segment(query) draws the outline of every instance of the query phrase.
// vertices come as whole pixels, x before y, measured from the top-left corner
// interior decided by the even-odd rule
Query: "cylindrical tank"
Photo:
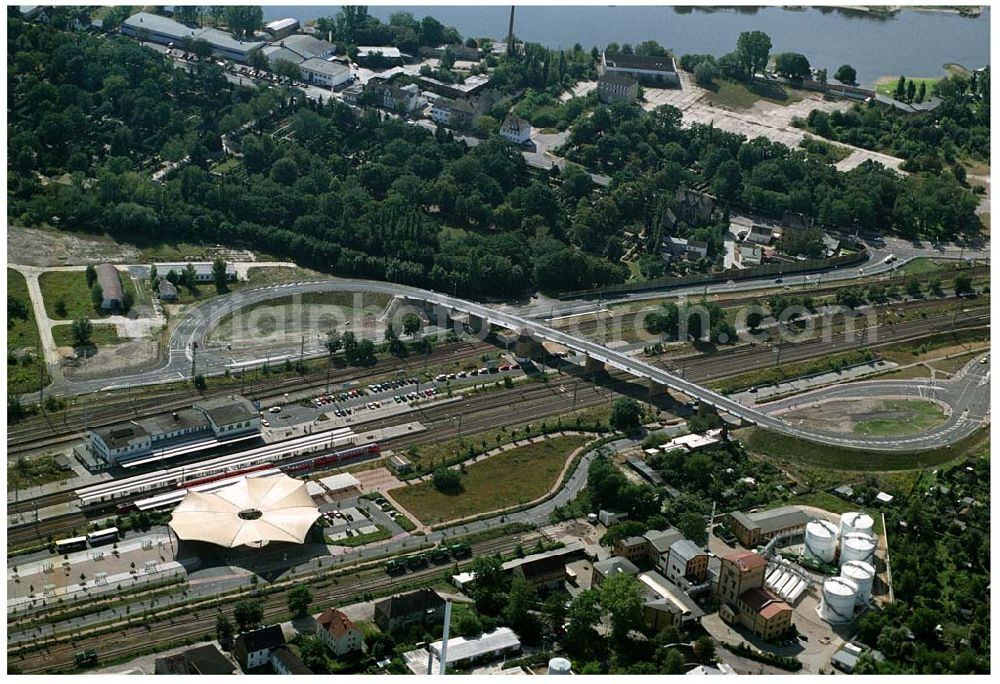
[[[568,659],[560,657],[556,657],[549,660],[547,673],[550,675],[564,675],[571,674],[571,663]]]
[[[872,535],[874,534],[874,520],[869,514],[862,512],[849,512],[842,514],[841,519],[840,532],[842,537],[848,534],[857,532]]]
[[[858,560],[853,560],[845,563],[841,568],[841,576],[855,582],[858,587],[858,593],[856,599],[856,604],[863,605],[867,603],[871,595],[873,582],[876,571],[873,565],[867,562]]]
[[[831,577],[824,581],[822,592],[822,603],[820,609],[820,614],[823,620],[831,623],[846,622],[852,620],[858,591],[858,585],[850,579],[843,577]]]
[[[833,523],[823,520],[815,520],[808,523],[805,530],[805,555],[812,558],[825,563],[830,563],[834,562],[838,533],[838,529]]]
[[[858,560],[871,563],[875,552],[876,543],[873,537],[867,534],[859,533],[850,533],[841,539],[840,550],[840,564],[841,566],[850,561]]]

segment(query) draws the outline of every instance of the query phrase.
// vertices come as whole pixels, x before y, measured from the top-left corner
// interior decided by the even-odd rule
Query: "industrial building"
[[[592,578],[591,583],[593,587],[597,587],[601,585],[605,579],[618,574],[627,574],[633,576],[637,576],[640,571],[634,564],[625,558],[614,556],[605,560],[597,562],[592,565]]]
[[[205,283],[214,282],[215,277],[214,272],[214,266],[213,262],[163,262],[154,264],[158,275],[165,276],[172,271],[179,276],[190,266],[194,269],[194,278],[196,283]],[[236,268],[231,264],[227,263],[225,271],[227,280],[235,280],[237,276]]]
[[[101,286],[102,296],[101,309],[106,310],[120,308],[124,300],[124,292],[120,280],[118,271],[113,265],[106,264],[100,264],[96,267],[97,277],[97,283]]]
[[[170,46],[185,47],[192,40],[204,40],[211,45],[215,56],[242,63],[246,62],[250,53],[262,47],[265,43],[257,41],[239,41],[230,34],[216,29],[195,29],[165,17],[145,12],[140,12],[125,19],[120,29],[123,34],[141,40],[149,41]]]
[[[532,585],[535,589],[540,591],[558,588],[562,585],[566,577],[565,567],[567,563],[584,554],[583,546],[578,542],[573,542],[561,548],[508,561],[503,564],[503,570],[513,577],[523,579]]]
[[[680,82],[676,70],[673,57],[669,55],[661,56],[644,56],[604,52],[601,57],[601,74],[615,74],[629,76],[643,82],[662,87],[680,87]]]
[[[689,539],[682,539],[671,544],[668,551],[666,566],[666,579],[680,586],[705,581],[708,571],[709,553]]]
[[[447,643],[446,660],[447,669],[469,665],[476,662],[498,659],[512,653],[520,651],[521,643],[516,633],[506,627],[501,627],[475,636],[449,638]],[[433,654],[432,671],[436,673],[440,663],[442,640],[429,644],[430,653]]]
[[[635,101],[638,96],[639,83],[634,79],[619,73],[610,72],[602,75],[598,80],[597,87],[598,97],[601,102],[606,103],[626,102],[630,104]]]
[[[752,548],[776,537],[803,533],[806,525],[810,520],[810,516],[792,505],[778,508],[750,513],[736,512],[729,514],[728,518],[731,530],[744,548]]]
[[[282,18],[266,24],[263,29],[277,41],[293,33],[299,29],[299,20],[292,18]]]
[[[685,623],[700,619],[705,613],[697,604],[677,587],[657,572],[643,572],[636,577],[642,585],[645,599],[643,610],[646,626],[658,632],[666,627],[680,627]]]
[[[787,632],[791,624],[792,608],[781,599],[765,587],[766,560],[758,554],[748,551],[740,551],[722,558],[720,571],[716,587],[716,595],[720,604],[719,615],[728,624],[740,624],[762,639],[771,640]]]
[[[313,57],[305,60],[299,64],[303,80],[310,83],[331,88],[335,88],[351,81],[353,77],[350,67],[340,62]]]

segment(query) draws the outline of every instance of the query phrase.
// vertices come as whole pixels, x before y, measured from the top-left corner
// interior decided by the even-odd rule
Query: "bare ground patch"
[[[79,358],[71,348],[60,348],[60,353],[65,354],[61,363],[65,376],[69,379],[78,380],[103,377],[118,374],[126,370],[137,370],[154,365],[158,359],[158,343],[154,340],[145,339],[132,341],[114,345],[99,346],[94,355],[84,358]]]
[[[42,266],[79,265],[97,262],[128,263],[139,261],[140,251],[132,246],[120,244],[109,238],[79,233],[8,225],[7,243],[8,247],[8,262],[13,263]]]
[[[879,436],[906,434],[923,431],[942,423],[946,417],[940,406],[933,402],[917,400],[902,400],[882,398],[834,400],[785,412],[782,417],[795,425],[833,433],[868,434]]]

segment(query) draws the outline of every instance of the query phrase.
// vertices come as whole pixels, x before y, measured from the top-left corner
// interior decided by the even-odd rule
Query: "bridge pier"
[[[648,393],[648,397],[652,399],[653,398],[669,394],[669,387],[665,384],[659,383],[653,380],[648,380],[647,387]]]
[[[538,353],[543,351],[542,344],[522,330],[518,336],[514,346],[514,350],[515,360],[519,363],[526,363],[535,357]]]
[[[588,355],[585,357],[584,373],[588,375],[596,374],[605,371],[605,363]]]

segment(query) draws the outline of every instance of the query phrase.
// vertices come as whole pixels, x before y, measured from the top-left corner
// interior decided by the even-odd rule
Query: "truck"
[[[453,557],[457,558],[471,556],[472,549],[470,544],[462,542],[450,545],[448,549]]]

